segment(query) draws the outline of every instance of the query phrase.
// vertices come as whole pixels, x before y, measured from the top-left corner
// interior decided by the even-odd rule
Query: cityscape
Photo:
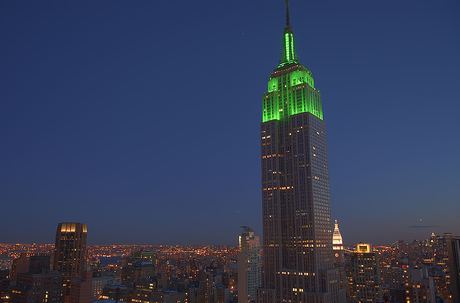
[[[54,230],[48,230],[38,223],[25,228],[30,217],[38,217],[50,225],[47,215],[57,204],[43,204],[40,214],[30,209],[32,203],[19,213],[10,213],[6,207],[2,208],[4,221],[13,220],[13,224],[5,224],[0,233],[0,303],[282,303],[460,303],[460,212],[458,196],[454,197],[454,207],[445,226],[425,222],[421,215],[414,224],[409,218],[417,215],[416,201],[408,202],[413,212],[405,214],[405,207],[393,211],[407,217],[406,228],[416,230],[420,238],[408,239],[392,232],[390,225],[399,220],[395,214],[372,219],[373,207],[364,203],[366,209],[352,209],[361,221],[355,224],[365,231],[370,219],[377,226],[387,226],[390,242],[372,236],[371,232],[364,238],[373,240],[354,241],[346,228],[351,222],[342,218],[332,197],[329,126],[329,94],[321,89],[323,79],[307,67],[299,39],[305,39],[315,46],[315,36],[297,35],[296,20],[304,14],[292,8],[299,1],[284,0],[282,12],[278,12],[279,36],[281,54],[278,62],[272,62],[272,71],[267,76],[266,88],[260,92],[258,122],[258,158],[249,169],[260,170],[259,187],[258,216],[243,225],[232,218],[233,230],[240,229],[232,234],[230,244],[221,244],[226,223],[215,224],[220,200],[211,199],[217,206],[205,210],[192,206],[186,210],[187,216],[178,218],[174,206],[165,199],[151,211],[147,206],[140,207],[127,199],[121,207],[115,207],[116,203],[103,205],[104,212],[95,211],[99,206],[89,203],[85,209],[77,203],[62,202],[71,215],[63,215],[63,219],[52,223]],[[200,162],[194,157],[197,133],[190,131],[186,140],[165,153],[179,162],[185,156],[189,162]],[[93,236],[103,224],[114,230],[120,225],[139,229],[128,245],[120,233],[120,242],[108,240],[102,236],[93,241]],[[169,192],[181,191],[182,182],[194,182],[194,177],[209,186],[199,178],[207,169],[197,169],[193,178],[175,182],[181,170],[171,166],[172,175],[162,175],[155,184]],[[215,241],[194,241],[209,244],[169,244],[185,242],[173,236],[174,232],[180,235],[202,224],[215,237]],[[40,232],[41,238],[33,241],[8,241],[15,230],[22,228],[32,236]],[[142,218],[147,213],[149,221],[168,222],[179,227],[174,231],[164,226],[145,231]],[[165,235],[171,242],[166,244],[135,240],[146,233]],[[183,81],[175,65],[175,76],[167,75],[162,81]],[[81,183],[91,180],[93,171],[88,170],[79,179]],[[13,182],[5,179],[3,191],[10,195]],[[83,220],[86,213],[96,214],[96,222]],[[163,124],[154,131],[167,133],[169,125]],[[137,216],[131,219],[126,212],[133,208]],[[161,180],[174,180],[172,189]],[[71,175],[78,170],[77,165],[65,173]],[[366,128],[369,120],[363,119],[361,127]],[[173,106],[165,116],[179,110]],[[439,201],[433,212],[444,207]],[[156,165],[160,167],[165,159],[157,159]],[[110,156],[110,149],[98,161]],[[245,193],[234,188],[237,197]],[[179,141],[171,131],[171,141]],[[57,107],[55,114],[65,116]],[[168,144],[160,143],[161,148],[167,149]],[[178,124],[177,120],[171,118],[171,124]],[[213,157],[212,149],[205,157]],[[355,172],[348,171],[350,180]],[[241,212],[235,211],[232,216],[239,216]],[[73,182],[68,188],[78,188]],[[268,49],[260,45],[260,52]],[[134,150],[143,146],[129,146]],[[183,131],[189,131],[184,122]],[[87,154],[98,153],[93,149]],[[165,52],[169,51],[165,40]],[[192,196],[186,191],[185,198]],[[117,233],[109,238],[116,239]]]
[[[244,225],[238,237],[238,246],[192,246],[132,245],[115,244],[111,245],[85,245],[85,238],[88,231],[86,225],[78,223],[60,223],[56,231],[56,244],[0,244],[0,302],[64,302],[64,297],[70,302],[215,302],[241,302],[242,297],[249,302],[257,302],[257,296],[262,280],[262,263],[260,239],[251,228]],[[339,289],[343,289],[346,302],[456,302],[459,293],[458,264],[460,239],[450,234],[432,234],[423,239],[410,242],[400,241],[384,246],[373,246],[368,243],[358,243],[350,248],[344,245],[339,225],[336,221],[333,236],[334,267],[338,270]],[[86,248],[86,255],[82,252]]]

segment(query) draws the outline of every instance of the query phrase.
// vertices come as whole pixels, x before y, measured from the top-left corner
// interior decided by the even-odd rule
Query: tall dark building
[[[75,291],[80,291],[80,280],[85,279],[86,263],[86,251],[87,229],[86,224],[78,223],[59,223],[57,229],[54,256],[54,270],[58,271],[62,274],[64,290],[64,302],[70,302],[72,297],[76,296],[72,290],[73,287]],[[72,300],[73,303],[76,300]]]
[[[445,236],[447,242],[448,258],[448,269],[450,280],[450,290],[452,297],[452,303],[460,303],[460,237],[455,237],[449,234],[445,235]]]
[[[327,160],[326,131],[320,94],[310,70],[301,64],[295,51],[294,34],[290,23],[288,3],[286,0],[286,23],[283,39],[283,52],[281,61],[269,77],[268,90],[263,97],[263,105],[261,129],[263,223],[263,287],[259,292],[259,302],[338,302],[344,300],[344,293],[338,289],[338,273],[333,264],[332,235],[333,224],[330,213],[328,164]]]

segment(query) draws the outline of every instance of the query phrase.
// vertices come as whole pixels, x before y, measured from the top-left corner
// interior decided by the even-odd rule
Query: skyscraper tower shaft
[[[85,271],[86,269],[86,251],[87,229],[86,224],[76,223],[59,223],[56,232],[56,237],[54,253],[54,270],[58,271],[62,274],[64,290],[64,301],[68,302],[67,298],[72,294],[72,288],[76,288],[75,279],[80,279]]]
[[[283,51],[281,62],[269,77],[268,89],[263,98],[261,134],[263,225],[263,287],[259,292],[259,302],[340,302],[344,299],[339,295],[337,270],[333,267],[332,234],[333,224],[331,220],[329,197],[329,183],[325,126],[320,93],[315,87],[312,72],[300,63],[295,49],[294,36],[290,22],[288,2],[286,0],[286,23],[283,40]]]

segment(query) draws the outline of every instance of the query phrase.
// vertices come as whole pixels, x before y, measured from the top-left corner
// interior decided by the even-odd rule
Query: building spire
[[[343,241],[342,237],[337,220],[335,220],[333,235],[333,250],[342,250],[344,249],[343,245]]]
[[[285,0],[286,17],[286,28],[290,28],[290,19],[289,4],[289,0]]]
[[[289,0],[285,0],[286,18],[286,24],[284,32],[283,46],[284,46],[283,52],[283,56],[281,60],[280,66],[297,62],[297,56],[295,52],[294,43],[294,36],[291,27],[290,19]]]

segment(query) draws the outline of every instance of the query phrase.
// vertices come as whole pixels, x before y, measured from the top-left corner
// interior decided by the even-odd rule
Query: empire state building
[[[312,72],[300,63],[295,48],[294,34],[290,22],[288,2],[286,0],[286,22],[283,38],[283,49],[281,61],[269,77],[267,91],[263,97],[261,132],[263,226],[263,285],[258,294],[258,302],[341,302],[345,300],[343,291],[339,288],[338,273],[333,264],[332,235],[333,224],[331,220],[326,135],[326,130],[320,92],[316,87]]]

